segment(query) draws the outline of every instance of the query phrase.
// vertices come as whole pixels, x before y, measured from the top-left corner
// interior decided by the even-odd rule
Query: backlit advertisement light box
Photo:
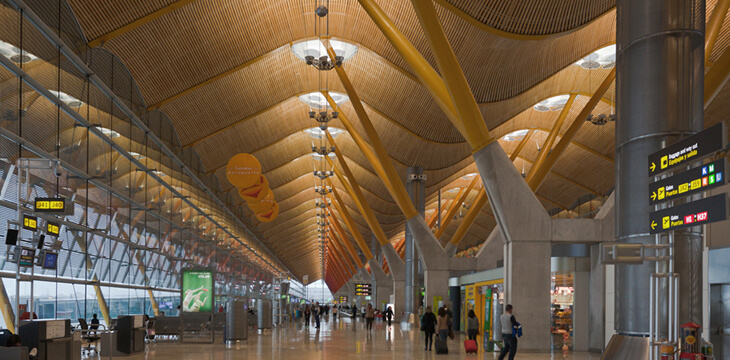
[[[183,312],[193,312],[206,313],[213,312],[214,287],[213,278],[213,272],[210,270],[184,270],[183,273],[181,295],[181,308]]]

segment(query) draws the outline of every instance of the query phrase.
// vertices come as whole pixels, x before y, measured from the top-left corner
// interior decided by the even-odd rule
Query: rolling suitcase
[[[464,343],[465,352],[468,353],[472,353],[476,354],[478,351],[477,343],[476,340],[465,340]]]
[[[437,339],[435,340],[436,354],[448,354],[448,348],[445,340]]]

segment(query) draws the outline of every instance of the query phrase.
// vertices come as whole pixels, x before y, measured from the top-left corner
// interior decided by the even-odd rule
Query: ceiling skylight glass
[[[315,39],[294,43],[291,48],[294,55],[304,61],[307,56],[311,56],[319,60],[323,56],[329,59],[326,49],[320,40]],[[330,39],[329,41],[337,56],[342,56],[344,61],[346,61],[354,56],[358,50],[357,46],[346,42]]]
[[[303,102],[312,108],[318,109],[331,108],[328,103],[325,97],[319,92],[313,92],[305,94],[299,96],[299,100]],[[348,101],[349,97],[345,94],[340,92],[330,91],[329,93],[332,98],[338,106]]]
[[[49,92],[57,97],[68,106],[72,108],[78,108],[84,105],[84,103],[80,100],[73,97],[63,92],[52,90],[48,90]]]
[[[590,70],[597,69],[609,69],[615,67],[616,57],[616,45],[609,45],[594,52],[590,54],[584,58],[574,64]]]
[[[107,128],[101,127],[99,127],[100,132],[110,138],[116,138],[120,136],[121,135],[117,132],[113,130]]]
[[[514,131],[502,137],[502,140],[507,141],[516,141],[521,140],[526,136],[529,131],[528,129],[522,129],[524,130],[520,130]]]
[[[16,63],[21,64],[28,63],[33,61],[38,60],[38,57],[26,51],[21,51],[21,49],[10,44],[2,41],[0,41],[0,54],[4,56],[10,60]]]
[[[317,139],[321,139],[326,136],[325,135],[324,131],[317,127],[307,129],[303,131],[308,134],[313,138]],[[344,130],[338,128],[332,127],[328,127],[328,131],[329,131],[333,138],[335,138],[340,134],[344,132]]]
[[[312,157],[316,160],[318,161],[322,161],[324,158],[324,156],[320,154],[316,153],[312,153]],[[330,153],[329,156],[331,159],[335,159],[336,158],[336,154],[334,153]]]
[[[540,102],[534,106],[534,110],[542,112],[553,111],[557,111],[562,109],[569,99],[569,95],[559,95],[547,99]],[[580,98],[576,95],[576,99]]]

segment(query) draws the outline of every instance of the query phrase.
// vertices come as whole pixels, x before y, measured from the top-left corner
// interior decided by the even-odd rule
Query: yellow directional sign
[[[37,212],[65,212],[65,199],[61,198],[35,198],[34,210]]]
[[[653,162],[652,162],[650,167],[650,171],[653,172],[654,172],[656,168],[656,164]]]
[[[651,229],[654,230],[656,228],[657,224],[655,221],[652,221],[651,224]]]
[[[37,218],[32,216],[24,215],[23,216],[23,228],[28,230],[35,231],[37,230]]]
[[[47,234],[55,236],[59,236],[60,228],[58,224],[50,222],[47,222],[46,231]]]

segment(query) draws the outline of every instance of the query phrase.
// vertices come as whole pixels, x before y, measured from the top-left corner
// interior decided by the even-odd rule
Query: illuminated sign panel
[[[369,284],[356,284],[355,287],[355,292],[356,296],[368,296],[372,295],[372,291],[371,284],[367,283]]]
[[[61,213],[65,212],[66,208],[65,198],[36,198],[35,201],[34,208],[36,212],[44,212]]]
[[[653,205],[678,198],[687,196],[726,184],[726,175],[725,171],[727,167],[725,159],[721,159],[653,183],[649,184],[649,204]]]
[[[55,236],[59,236],[60,231],[60,227],[59,224],[51,222],[47,222],[46,225],[46,233],[49,235]]]
[[[23,216],[23,228],[27,230],[34,231],[38,230],[37,229],[37,218],[32,216],[24,215]]]
[[[724,148],[727,141],[727,130],[723,121],[694,135],[679,141],[656,152],[648,155],[648,164],[649,176],[657,175],[677,166],[687,164],[712,154]]]
[[[727,216],[727,195],[725,193],[711,197],[653,212],[649,214],[649,225],[651,234],[676,230],[693,226],[698,226],[714,222],[726,220]]]
[[[35,253],[35,249],[31,248],[26,248],[24,247],[20,249],[20,255],[18,265],[22,267],[32,267],[34,263]]]
[[[342,303],[347,303],[348,301],[348,297],[346,296],[340,296],[339,298],[339,302]]]

